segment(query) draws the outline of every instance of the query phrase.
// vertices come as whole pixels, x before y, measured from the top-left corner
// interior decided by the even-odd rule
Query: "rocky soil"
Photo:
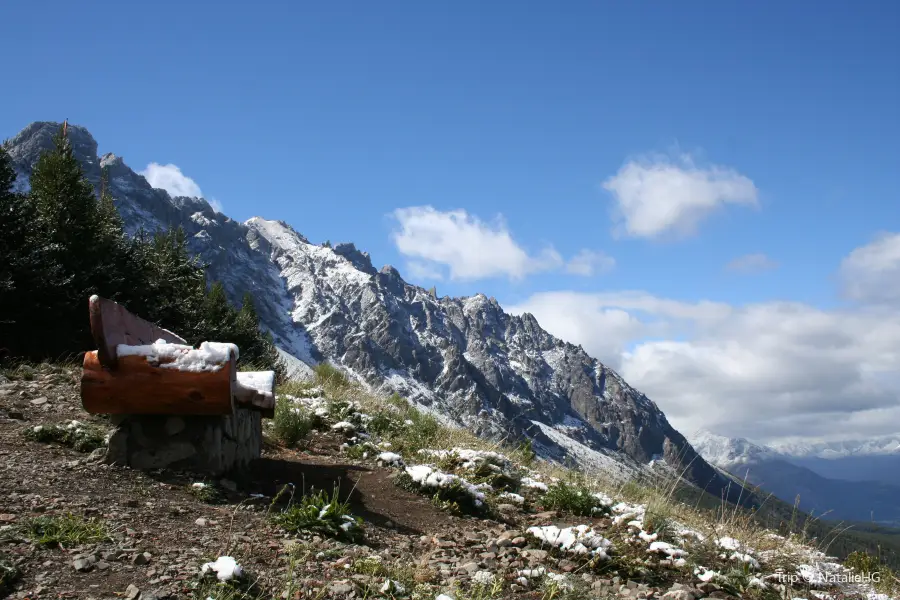
[[[451,598],[666,598],[672,600],[734,597],[718,584],[691,577],[637,580],[538,543],[526,531],[532,526],[588,524],[603,529],[611,527],[611,517],[585,518],[550,512],[524,511],[511,504],[501,504],[491,518],[457,516],[439,508],[428,497],[395,485],[399,470],[378,466],[370,459],[351,460],[339,451],[345,437],[338,433],[313,433],[300,451],[267,444],[261,458],[246,477],[211,482],[199,474],[137,471],[103,464],[100,452],[80,452],[63,445],[32,440],[24,433],[55,424],[65,427],[73,420],[108,431],[108,421],[82,412],[75,369],[45,366],[18,372],[15,379],[0,378],[0,562],[17,573],[6,592],[10,598],[160,599],[173,598],[439,598],[442,593]],[[298,496],[304,490],[340,488],[340,498],[349,498],[352,512],[363,519],[366,537],[355,544],[313,534],[288,535],[270,522],[274,497],[290,483]],[[68,515],[104,524],[109,534],[106,540],[58,547],[37,543],[27,531],[34,518]],[[208,578],[199,576],[203,565],[224,555],[236,558],[257,596],[217,595]],[[201,481],[223,492],[219,503],[208,504],[191,486]]]

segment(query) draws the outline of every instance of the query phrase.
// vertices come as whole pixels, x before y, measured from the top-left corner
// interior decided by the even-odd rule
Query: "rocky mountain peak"
[[[372,264],[369,253],[360,251],[356,247],[353,243],[339,243],[334,248],[335,253],[340,255],[346,258],[359,270],[374,276],[376,271]]]

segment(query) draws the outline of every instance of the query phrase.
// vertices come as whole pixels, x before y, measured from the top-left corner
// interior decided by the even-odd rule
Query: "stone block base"
[[[145,415],[115,415],[112,420],[115,428],[109,440],[105,463],[124,465],[140,470],[168,469],[210,473],[216,475],[243,471],[253,459],[260,458],[262,445],[261,417],[258,411],[237,409],[233,416],[168,416]]]

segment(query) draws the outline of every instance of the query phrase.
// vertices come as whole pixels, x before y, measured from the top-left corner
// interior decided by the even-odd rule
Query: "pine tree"
[[[247,362],[257,365],[260,369],[274,369],[279,380],[285,375],[285,369],[281,361],[270,332],[261,333],[259,318],[256,311],[252,294],[248,292],[243,297],[241,308],[238,312],[236,321],[237,329],[236,333],[242,340],[245,346],[240,346],[242,358]]]
[[[185,233],[181,227],[149,236],[142,231],[136,235],[129,249],[129,261],[133,266],[128,295],[122,302],[133,312],[189,338],[203,317],[206,288],[206,284],[203,265],[188,253]]]
[[[4,307],[0,319],[0,341],[13,355],[42,356],[42,342],[34,327],[36,323],[46,323],[50,306],[47,301],[48,292],[52,293],[68,284],[68,277],[54,260],[55,248],[42,233],[31,197],[12,191],[16,176],[9,157],[4,147],[0,146],[0,233],[0,300],[0,306]]]

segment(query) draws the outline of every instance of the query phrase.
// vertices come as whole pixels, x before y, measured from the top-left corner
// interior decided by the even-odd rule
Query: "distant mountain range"
[[[889,436],[863,440],[855,440],[835,442],[807,443],[793,443],[773,444],[772,448],[783,454],[798,458],[803,457],[816,457],[826,459],[832,459],[850,456],[884,456],[895,455],[900,456],[900,436]]]
[[[709,462],[738,479],[759,487],[788,503],[798,502],[800,509],[823,518],[873,522],[895,526],[900,525],[900,486],[878,479],[849,481],[845,478],[828,477],[816,468],[851,461],[859,463],[900,458],[896,455],[867,454],[855,452],[829,459],[814,456],[796,457],[763,445],[759,445],[742,438],[729,438],[701,430],[691,437],[692,446]],[[897,480],[896,469],[889,478]],[[813,460],[813,467],[802,464]],[[831,472],[841,472],[839,468]],[[849,444],[845,448],[853,449]]]

